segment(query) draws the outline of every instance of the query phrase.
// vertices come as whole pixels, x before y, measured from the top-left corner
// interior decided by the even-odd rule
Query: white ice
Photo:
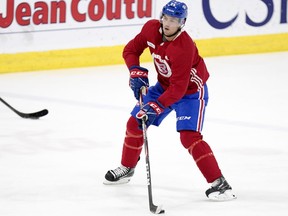
[[[120,186],[106,186],[102,183],[106,170],[116,168],[120,163],[121,153],[126,123],[131,109],[136,102],[128,85],[128,73],[125,65],[5,74],[0,75],[0,96],[21,112],[32,112],[47,108],[50,114],[38,120],[22,119],[1,103],[0,108],[0,216],[76,216],[114,215],[134,216],[149,215],[144,154],[138,165],[134,176],[129,184]],[[217,158],[222,171],[239,199],[228,202],[210,202],[205,195],[205,191],[209,186],[197,168],[192,158],[180,144],[179,135],[175,130],[175,114],[171,114],[159,128],[151,127],[148,132],[154,204],[158,205],[162,204],[167,214],[172,216],[187,215],[201,216],[220,215],[286,216],[288,212],[288,98],[288,52],[276,53],[206,58],[207,65],[210,71],[209,87],[210,99],[206,112],[206,118],[203,131],[204,138],[211,146]],[[155,73],[151,62],[141,65],[150,69],[150,83],[155,83]]]

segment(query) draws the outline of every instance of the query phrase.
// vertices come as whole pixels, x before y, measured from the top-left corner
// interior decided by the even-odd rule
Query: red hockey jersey
[[[163,41],[162,36],[161,24],[160,24],[159,20],[149,20],[143,27],[140,33],[126,45],[123,51],[123,57],[128,68],[132,66],[140,66],[140,56],[147,47],[148,47],[152,56],[157,73],[158,73],[157,78],[159,82],[165,91],[157,100],[166,108],[179,100],[185,95],[194,93],[205,84],[209,76],[206,66],[201,56],[199,56],[197,47],[186,31],[182,31],[173,41]]]

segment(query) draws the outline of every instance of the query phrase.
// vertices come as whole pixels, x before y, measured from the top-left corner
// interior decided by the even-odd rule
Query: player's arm
[[[129,85],[132,90],[134,94],[134,96],[138,101],[141,87],[144,86],[149,87],[148,73],[148,69],[142,67],[141,68],[139,59],[144,50],[147,46],[146,40],[140,31],[140,33],[126,45],[123,52],[123,56],[130,73]]]
[[[147,37],[146,35],[149,28],[149,23],[146,23],[142,28],[141,32],[134,37],[133,39],[128,42],[124,48],[122,55],[128,68],[132,67],[133,66],[140,66],[140,57],[144,50],[148,47],[147,42]]]
[[[140,90],[142,86],[149,87],[148,73],[147,69],[140,66],[140,57],[143,52],[147,47],[147,40],[145,35],[145,31],[147,31],[147,24],[145,24],[142,29],[140,33],[136,35],[133,39],[128,42],[123,51],[123,57],[128,68],[130,73],[129,85],[132,90],[134,94],[134,96],[138,101],[139,97]]]
[[[140,57],[143,52],[147,47],[147,43],[144,36],[140,33],[136,36],[136,37],[129,41],[125,47],[124,48],[122,55],[128,68],[132,67],[133,66],[140,66]]]

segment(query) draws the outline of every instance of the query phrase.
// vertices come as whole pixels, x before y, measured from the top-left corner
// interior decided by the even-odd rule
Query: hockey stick
[[[36,112],[32,113],[24,113],[20,112],[7,103],[7,102],[0,97],[0,101],[3,103],[18,115],[23,118],[36,119],[37,119],[48,114],[48,110],[46,109]]]
[[[152,213],[156,214],[160,214],[165,213],[165,211],[160,204],[160,206],[157,206],[153,204],[152,189],[152,184],[150,168],[149,152],[148,147],[147,131],[147,127],[145,123],[145,118],[142,118],[142,122],[143,136],[144,142],[146,166],[147,180],[148,191],[149,201],[149,208]],[[140,108],[142,109],[144,104],[143,103],[143,95],[146,95],[147,91],[147,87],[142,87],[140,91],[140,96],[139,100]]]

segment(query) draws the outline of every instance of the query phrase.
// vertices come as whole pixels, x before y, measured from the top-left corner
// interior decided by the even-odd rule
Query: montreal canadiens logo
[[[158,71],[162,76],[166,77],[170,77],[172,74],[171,69],[169,65],[166,60],[161,58],[161,56],[154,54],[153,53],[154,62],[155,66],[156,66]]]

